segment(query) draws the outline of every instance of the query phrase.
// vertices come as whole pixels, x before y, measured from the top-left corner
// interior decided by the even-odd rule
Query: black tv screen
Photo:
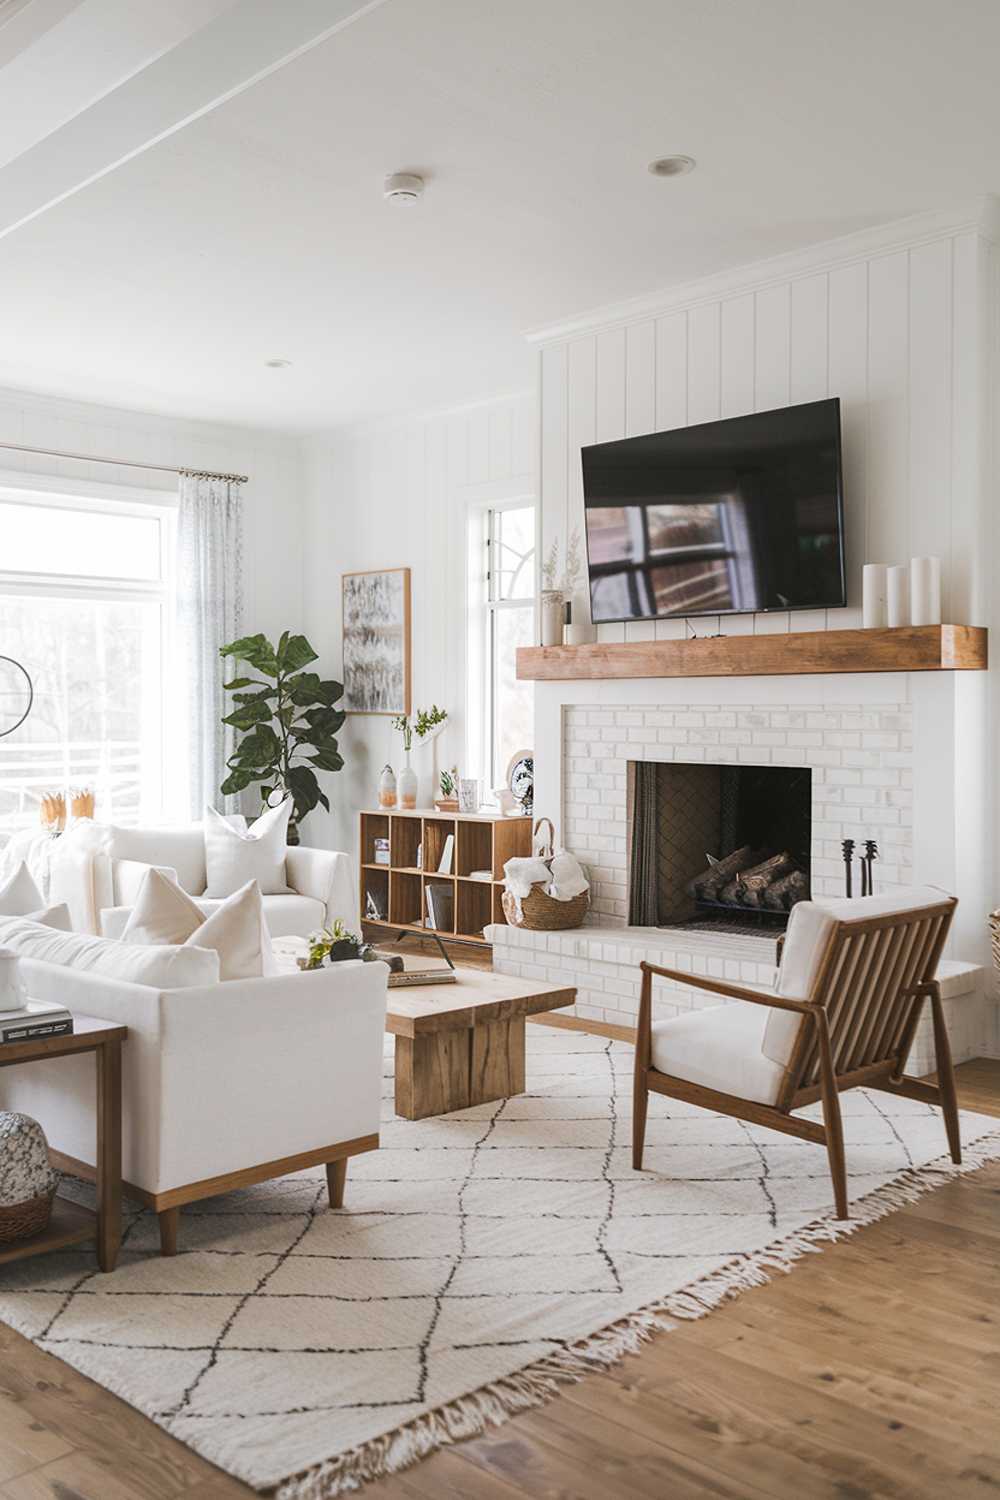
[[[582,448],[583,479],[592,620],[599,622],[841,606],[846,604],[839,401],[835,398]]]

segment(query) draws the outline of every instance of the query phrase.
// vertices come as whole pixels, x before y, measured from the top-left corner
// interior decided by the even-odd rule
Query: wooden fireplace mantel
[[[985,670],[988,665],[988,633],[985,627],[944,624],[877,629],[858,629],[761,635],[734,635],[671,640],[604,642],[574,646],[524,647],[517,649],[517,677],[522,680],[618,679],[664,677],[739,676],[959,670]]]

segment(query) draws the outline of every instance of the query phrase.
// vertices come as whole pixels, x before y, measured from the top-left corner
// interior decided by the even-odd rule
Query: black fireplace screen
[[[630,867],[629,922],[640,925],[673,925],[712,915],[753,914],[780,921],[797,901],[809,896],[811,828],[811,771],[798,767],[733,766],[712,764],[635,762],[633,769],[633,810]]]

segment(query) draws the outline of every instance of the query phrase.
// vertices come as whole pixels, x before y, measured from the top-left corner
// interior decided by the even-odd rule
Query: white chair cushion
[[[146,865],[166,866],[176,871],[178,884],[191,895],[201,895],[206,888],[205,839],[201,824],[177,827],[122,828],[113,825],[110,829],[110,846],[108,851],[113,861],[126,861]],[[115,898],[129,902],[130,892]]]
[[[284,895],[264,895],[263,900],[264,917],[271,937],[298,936],[307,936],[325,925],[327,918],[327,906],[318,898],[296,894]]]
[[[275,971],[259,888],[254,880],[219,904],[207,919],[198,904],[157,869],[149,869],[132,912],[121,935],[123,943],[141,946],[171,944],[213,950],[219,955],[219,978],[224,981],[259,977]]]
[[[775,1104],[785,1075],[784,1067],[766,1058],[761,1050],[764,1032],[770,1012],[766,1007],[747,1002],[736,1003],[700,1010],[652,1025],[651,1058],[653,1066],[659,1071],[711,1089],[747,1100],[767,1104]]]
[[[0,916],[26,916],[44,906],[45,900],[30,872],[26,862],[22,860],[14,871],[0,888]]]
[[[809,999],[829,940],[836,922],[852,923],[937,905],[949,898],[945,892],[931,887],[908,887],[877,896],[858,898],[823,898],[797,903],[791,910],[776,987],[777,993],[790,998]],[[774,1061],[787,1065],[800,1023],[795,1015],[773,1010],[769,1016],[763,1043],[764,1055]]]
[[[288,894],[285,865],[288,823],[292,807],[292,798],[286,798],[280,805],[264,812],[247,831],[237,829],[213,808],[206,807],[203,826],[205,847],[206,881],[205,896],[215,899],[232,895],[249,881],[256,880],[263,895]]]
[[[69,968],[96,973],[104,977],[161,989],[179,989],[215,984],[219,979],[219,959],[216,952],[204,949],[172,946],[138,947],[112,940],[83,934],[60,931],[20,918],[0,918],[0,943],[10,947],[23,957]]]

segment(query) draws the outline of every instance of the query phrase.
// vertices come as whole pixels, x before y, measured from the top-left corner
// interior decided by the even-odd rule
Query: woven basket
[[[44,1231],[48,1226],[55,1191],[54,1187],[52,1191],[16,1205],[0,1208],[0,1245],[31,1237]]]
[[[988,921],[991,937],[991,945],[994,967],[1000,975],[1000,908],[990,914]]]
[[[527,896],[521,899],[519,913],[516,898],[505,890],[502,897],[502,907],[509,925],[530,930],[553,931],[575,928],[582,924],[589,906],[589,892],[584,892],[568,901],[559,901],[547,895],[540,885],[534,885]],[[547,842],[543,843],[538,856],[545,860],[552,860],[554,845],[554,829],[550,818],[541,818],[535,823],[534,834],[538,833],[543,824],[548,824]]]

